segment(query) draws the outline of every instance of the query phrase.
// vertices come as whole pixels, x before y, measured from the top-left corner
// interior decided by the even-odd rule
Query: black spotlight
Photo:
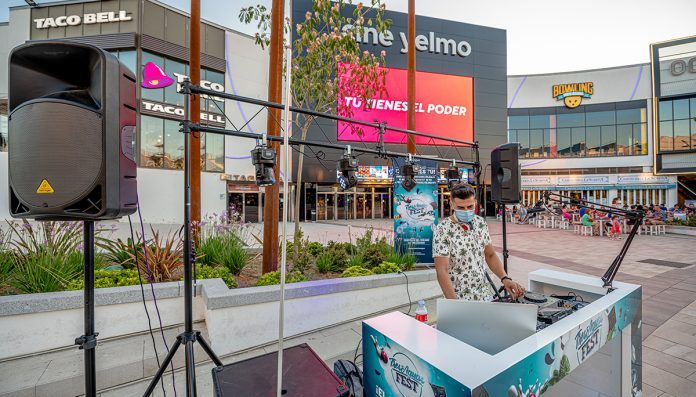
[[[455,161],[453,160],[452,164],[450,165],[446,171],[446,177],[449,189],[451,190],[454,185],[458,184],[461,180],[461,176],[459,168],[456,165]]]
[[[406,191],[410,192],[416,185],[415,177],[416,173],[415,166],[412,160],[411,155],[409,155],[409,159],[401,168],[401,172],[404,178],[402,185]]]
[[[338,170],[340,171],[340,175],[338,177],[338,182],[342,190],[344,191],[353,187],[357,185],[358,180],[357,179],[356,172],[358,169],[358,160],[351,155],[351,150],[349,145],[347,148],[343,158],[340,159],[338,163]]]
[[[266,143],[265,134],[262,143],[258,144],[251,152],[252,163],[256,169],[256,184],[259,186],[267,186],[274,185],[276,181],[274,173],[274,167],[276,163],[276,153],[274,149],[268,147]]]

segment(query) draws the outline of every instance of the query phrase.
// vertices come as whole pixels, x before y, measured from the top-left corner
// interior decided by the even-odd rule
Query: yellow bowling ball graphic
[[[582,101],[582,97],[580,96],[568,96],[564,98],[564,104],[569,108],[574,108],[578,107],[581,103]]]

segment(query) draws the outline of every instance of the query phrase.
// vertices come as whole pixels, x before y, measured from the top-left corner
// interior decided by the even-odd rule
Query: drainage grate
[[[693,265],[690,263],[686,263],[669,261],[654,259],[644,259],[646,260],[641,260],[637,262],[652,264],[669,267],[676,268],[683,268],[688,267]]]

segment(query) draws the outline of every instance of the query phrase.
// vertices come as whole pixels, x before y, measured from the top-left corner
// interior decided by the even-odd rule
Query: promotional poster
[[[636,290],[609,308],[596,315],[532,354],[480,385],[464,385],[373,328],[363,322],[364,386],[368,397],[511,397],[537,397],[553,390],[555,385],[590,358],[609,342],[620,337],[621,331],[627,327],[631,328],[631,388],[629,396],[642,397],[642,383],[640,367],[642,360],[640,353],[642,316],[640,290]],[[620,377],[607,373],[607,378],[618,381]],[[598,394],[615,394],[604,390],[597,390]],[[595,386],[585,384],[586,389]]]
[[[415,114],[418,131],[445,137],[468,141],[474,141],[473,123],[474,119],[473,104],[473,77],[449,75],[416,71],[416,85],[428,89],[416,90]],[[346,107],[352,109],[351,118],[368,122],[382,122],[392,127],[407,128],[408,103],[407,98],[407,71],[402,69],[386,68],[387,72],[386,79],[386,94],[376,98],[366,105],[360,99],[343,94],[339,83],[339,100],[345,102]],[[352,128],[346,123],[337,122],[337,136],[339,141],[351,141],[378,142],[379,138],[378,130],[370,127]],[[388,130],[384,134],[384,143],[406,143],[406,134]],[[453,142],[418,136],[414,138],[417,145],[441,145],[452,146]],[[352,84],[354,80],[347,76],[338,81]]]
[[[404,177],[401,172],[401,168],[407,159],[398,158],[393,160],[394,178],[393,212],[394,216],[395,248],[401,252],[409,250],[416,256],[418,263],[432,263],[432,240],[438,215],[438,190],[437,177],[438,171],[436,162],[431,160],[413,160],[416,174],[415,178],[416,184],[409,192],[403,185]]]

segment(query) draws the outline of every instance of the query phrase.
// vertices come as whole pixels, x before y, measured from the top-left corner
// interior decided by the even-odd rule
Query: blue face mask
[[[456,210],[454,211],[456,219],[461,223],[470,223],[473,221],[475,214],[474,215],[474,210]]]

